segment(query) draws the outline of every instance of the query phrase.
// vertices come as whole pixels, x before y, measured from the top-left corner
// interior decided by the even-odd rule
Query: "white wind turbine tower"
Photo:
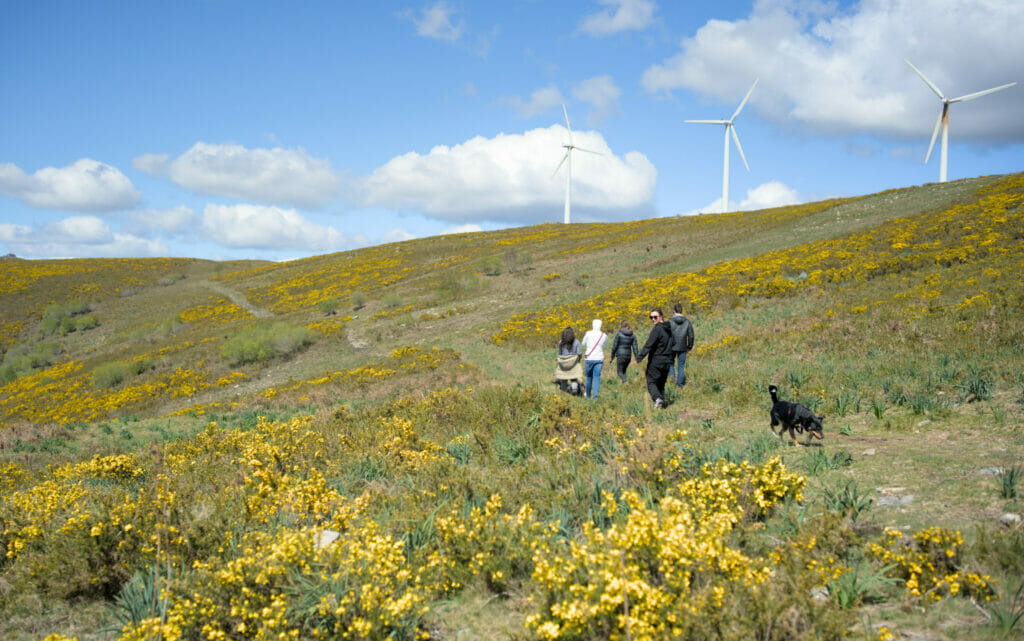
[[[927,163],[941,127],[942,137],[940,163],[940,182],[947,182],[948,139],[949,108],[951,104],[970,100],[1014,86],[1016,82],[969,94],[955,98],[947,99],[937,87],[917,68],[908,60],[904,60],[935,93],[943,103],[924,162]]]
[[[723,178],[722,199],[722,213],[728,212],[730,139],[730,133],[749,173],[749,168],[734,126],[734,121],[740,113],[750,96],[759,79],[756,79],[732,116],[729,120],[686,120],[687,123],[693,123],[725,125]]]
[[[566,167],[566,181],[565,192],[564,221],[565,225],[570,223],[570,219],[572,180],[572,154],[573,150],[581,151],[598,155],[602,155],[598,152],[592,151],[575,145],[565,105],[563,104],[563,111],[565,118],[569,139],[568,143],[561,145],[567,150],[559,164],[552,174],[552,178],[565,163]]]

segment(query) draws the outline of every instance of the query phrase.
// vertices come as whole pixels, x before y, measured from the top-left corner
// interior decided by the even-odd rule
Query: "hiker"
[[[555,370],[555,380],[561,390],[574,395],[582,395],[584,372],[582,361],[582,348],[580,343],[575,337],[574,332],[571,327],[567,327],[562,333],[558,346],[558,359]]]
[[[618,376],[623,383],[627,381],[626,371],[632,357],[638,357],[638,342],[629,322],[625,320],[621,322],[620,329],[616,334],[613,340],[613,344],[611,349],[612,357],[616,359],[617,371]]]
[[[665,408],[664,389],[674,354],[672,350],[672,337],[668,322],[664,321],[661,308],[653,308],[649,316],[653,325],[650,335],[637,357],[638,362],[642,360],[649,355],[646,371],[646,380],[649,393],[654,403],[655,408]]]
[[[584,354],[586,383],[585,396],[589,398],[597,398],[600,384],[600,377],[604,362],[604,347],[607,341],[607,335],[601,331],[602,321],[595,318],[592,323],[592,329],[585,334],[582,343],[582,350]]]
[[[677,388],[686,385],[685,364],[688,352],[693,348],[694,334],[692,323],[682,313],[682,307],[681,303],[675,303],[673,316],[668,320],[672,336],[672,350],[674,354],[669,371],[669,378],[675,376]]]

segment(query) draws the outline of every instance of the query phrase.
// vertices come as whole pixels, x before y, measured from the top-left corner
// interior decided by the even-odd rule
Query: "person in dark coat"
[[[653,325],[651,332],[645,344],[637,357],[638,362],[649,356],[647,364],[646,375],[647,388],[656,408],[665,408],[664,388],[675,353],[672,348],[672,336],[669,324],[665,322],[660,308],[655,308],[650,313],[650,318]]]
[[[639,354],[638,341],[628,321],[622,321],[620,329],[614,337],[611,352],[613,356],[616,360],[618,376],[622,382],[627,382],[626,370],[632,358],[637,358]]]

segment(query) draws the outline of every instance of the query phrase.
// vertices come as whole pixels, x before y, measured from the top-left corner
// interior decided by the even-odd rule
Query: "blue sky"
[[[942,103],[903,60],[908,59],[950,98],[1013,82],[1022,84],[950,108],[949,180],[1024,169],[1024,4],[1016,0],[965,0],[678,2],[673,0],[284,2],[221,0],[166,2],[5,1],[0,9],[0,252],[31,258],[117,256],[287,259],[436,234],[562,221],[564,197],[565,104],[577,146],[601,153],[572,155],[573,221],[613,221],[717,211],[722,203],[723,127],[684,123],[688,119],[729,119],[756,78],[757,84],[735,125],[750,171],[731,148],[729,209],[749,209],[935,182],[939,176],[938,142],[927,165],[923,161]]]

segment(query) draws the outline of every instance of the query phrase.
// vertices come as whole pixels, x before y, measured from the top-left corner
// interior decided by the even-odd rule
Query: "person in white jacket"
[[[607,341],[607,335],[601,331],[602,321],[595,318],[592,325],[592,329],[585,334],[582,341],[582,350],[584,355],[586,384],[586,396],[590,398],[597,398],[600,384],[600,377],[604,362],[604,348]]]

